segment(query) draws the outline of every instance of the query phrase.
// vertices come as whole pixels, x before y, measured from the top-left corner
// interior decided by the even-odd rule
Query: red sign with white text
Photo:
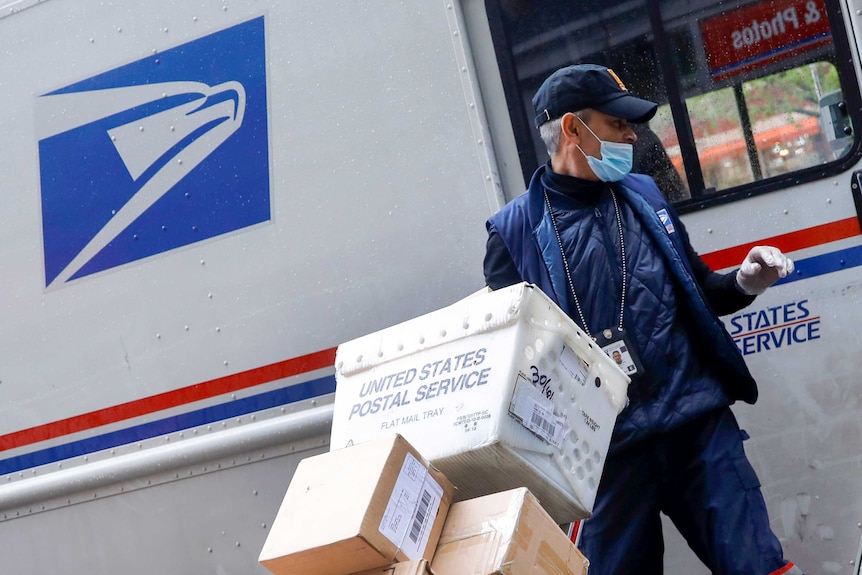
[[[824,0],[773,0],[758,3],[727,13],[712,17],[701,22],[701,31],[712,77],[716,80],[721,80],[818,47],[832,41]]]

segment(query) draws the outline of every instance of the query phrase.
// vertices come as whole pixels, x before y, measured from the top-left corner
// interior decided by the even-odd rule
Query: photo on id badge
[[[637,372],[637,367],[631,355],[628,350],[624,340],[618,340],[602,348],[608,356],[612,358],[621,370],[627,375],[631,375]]]

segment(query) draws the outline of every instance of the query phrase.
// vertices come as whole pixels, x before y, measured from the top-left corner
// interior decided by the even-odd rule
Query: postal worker
[[[741,310],[775,282],[793,272],[793,262],[774,246],[754,246],[736,271],[724,274],[713,272],[692,248],[684,225],[651,177],[630,173],[636,135],[631,125],[652,119],[658,104],[635,97],[611,69],[589,63],[564,67],[547,78],[533,98],[536,125],[551,159],[533,174],[527,190],[489,219],[484,272],[487,283],[493,290],[526,280],[544,290],[607,354],[619,353],[618,365],[631,377],[626,408],[618,416],[591,518],[583,523],[579,546],[591,563],[590,575],[660,574],[663,569],[663,542],[660,512],[667,514],[699,558],[715,574],[759,575],[800,574],[799,568],[785,560],[780,542],[771,530],[759,481],[743,450],[744,433],[729,408],[738,399],[752,404],[757,399],[757,385],[718,316]]]

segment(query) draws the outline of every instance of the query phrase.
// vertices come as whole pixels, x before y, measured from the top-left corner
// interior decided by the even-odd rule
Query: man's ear
[[[562,117],[561,130],[564,136],[568,138],[574,139],[577,144],[580,140],[580,130],[582,126],[574,113],[568,112]]]

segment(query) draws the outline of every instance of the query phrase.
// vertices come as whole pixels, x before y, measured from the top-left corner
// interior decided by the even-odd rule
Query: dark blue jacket
[[[651,326],[626,325],[638,345],[648,376],[629,387],[632,405],[621,414],[614,442],[627,443],[645,435],[679,425],[701,413],[739,399],[753,404],[757,396],[757,387],[739,351],[715,313],[733,312],[753,301],[736,290],[732,274],[714,274],[692,250],[684,227],[651,178],[632,174],[613,186],[620,204],[628,254],[642,263],[638,270],[628,269],[639,289],[630,289],[626,309],[627,318],[650,318],[650,322],[671,322],[671,327],[650,332]],[[521,280],[537,285],[580,325],[563,264],[561,249],[544,201],[550,171],[546,165],[535,173],[528,190],[488,220],[489,250],[486,256],[486,278],[492,289]],[[616,227],[616,222],[604,223],[614,216],[609,191],[594,205],[580,205],[552,189],[547,189],[556,214],[561,203],[558,225],[568,217],[572,227],[583,223],[584,233],[561,230],[570,265],[576,267],[580,260],[591,257],[590,280],[579,274],[574,280],[588,321],[610,323],[619,306],[619,279],[608,281],[620,256],[616,232],[605,232]],[[590,325],[592,332],[612,325]],[[598,296],[587,293],[591,288],[603,290]]]

